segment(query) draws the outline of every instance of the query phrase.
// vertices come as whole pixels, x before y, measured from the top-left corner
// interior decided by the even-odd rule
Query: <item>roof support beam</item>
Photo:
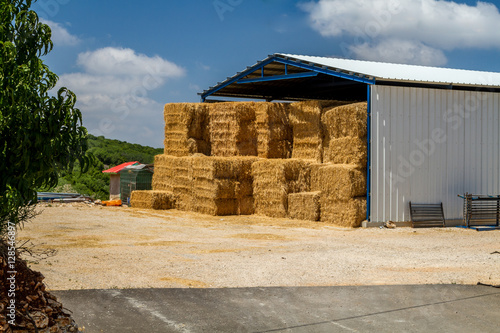
[[[231,84],[257,70],[262,69],[268,64],[272,63],[274,59],[273,57],[269,57],[264,60],[259,62],[255,65],[247,68],[247,69],[233,77],[228,79],[222,83],[218,84],[217,86],[213,87],[201,94],[202,102],[205,102],[206,98],[211,95]]]
[[[306,63],[277,55],[272,55],[245,70],[207,90],[200,94],[203,102],[211,95],[223,95],[218,93],[219,91],[233,84],[248,83],[254,82],[254,83],[278,80],[313,77],[314,76],[308,72],[313,72],[349,80],[352,82],[356,82],[366,84],[374,84],[377,82],[374,78],[354,73],[350,74],[330,68],[313,64],[314,63]],[[285,75],[274,76],[264,77],[264,67],[273,62],[283,64],[285,68]],[[302,75],[302,73],[289,74],[289,66],[309,71],[303,76],[291,76],[294,75]],[[245,79],[249,74],[261,70],[260,78],[250,79]],[[247,94],[241,94],[240,97],[245,97]],[[229,93],[225,96],[231,97]],[[254,98],[262,98],[260,97],[254,96]]]
[[[259,78],[247,79],[241,79],[236,82],[239,84],[249,83],[262,82],[273,81],[291,79],[314,77],[318,75],[320,73],[316,72],[314,72],[310,71],[312,72],[308,72],[293,74],[280,75],[268,76],[264,76]]]

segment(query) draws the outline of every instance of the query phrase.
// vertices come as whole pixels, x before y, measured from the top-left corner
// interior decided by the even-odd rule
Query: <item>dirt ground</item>
[[[433,229],[343,229],[320,223],[252,216],[215,217],[177,211],[157,211],[118,207],[91,207],[81,204],[39,207],[43,212],[18,233],[18,241],[31,240],[35,245],[34,250],[56,249],[57,255],[30,265],[33,269],[41,271],[46,277],[45,282],[51,290],[130,288],[211,288],[240,287],[428,284],[475,284],[479,282],[500,285],[500,253],[500,231],[480,232],[455,228]]]

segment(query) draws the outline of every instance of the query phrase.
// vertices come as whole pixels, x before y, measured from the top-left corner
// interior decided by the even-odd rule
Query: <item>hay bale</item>
[[[209,120],[207,108],[206,104],[194,103],[174,103],[165,105],[164,110],[165,129],[164,154],[174,156],[181,157],[199,153],[210,155]]]
[[[367,105],[366,101],[361,103],[355,103],[341,106],[333,107],[326,109],[322,118],[322,124],[325,131],[325,140],[324,145],[325,147],[329,146],[330,140],[335,138],[350,137],[366,138],[367,134]]]
[[[197,198],[196,208],[192,210],[200,213],[214,216],[218,216],[237,215],[238,209],[238,201],[235,199],[206,199],[204,200]]]
[[[164,155],[155,156],[155,172],[153,176],[153,190],[158,191],[163,191],[172,192],[176,198],[176,208],[185,211],[189,211],[192,206],[193,179],[192,172],[192,158],[188,157],[179,157]]]
[[[288,114],[288,108],[287,104],[281,103],[273,103],[262,102],[254,104],[256,116],[257,142],[257,146],[258,156],[262,158],[285,159],[290,158],[292,154],[292,145],[293,139],[292,130],[289,123]]]
[[[288,211],[290,218],[303,220],[318,221],[320,217],[320,193],[322,193],[318,191],[316,192],[311,192],[293,193],[288,195]]]
[[[205,157],[195,156],[192,158],[193,162],[193,177],[202,177],[208,179],[232,179],[241,181],[246,180],[251,180],[252,178],[251,167],[254,162],[259,160],[257,157],[231,157],[227,158],[219,157]]]
[[[253,187],[256,214],[272,217],[286,217],[288,210],[288,194],[293,193],[309,191],[310,185],[310,174],[309,163],[303,160],[287,159],[269,159],[256,162],[252,165],[252,173],[254,178]]]
[[[332,101],[304,101],[306,102],[293,103],[289,105],[289,117],[293,132],[293,149],[292,158],[312,160],[321,163],[323,160],[323,143],[325,135],[322,123],[322,117],[326,109],[342,106],[350,102]]]
[[[153,190],[168,190],[176,196],[175,207],[180,210],[198,212],[213,215],[224,215],[253,214],[253,187],[252,164],[259,159],[255,157],[234,157],[230,158],[216,157],[209,157],[200,154],[188,157],[180,157],[161,155],[155,156],[155,173],[153,177]]]
[[[200,198],[215,199],[235,199],[236,195],[237,181],[230,179],[208,179],[194,177],[193,181],[195,202],[197,202]]]
[[[207,105],[210,119],[210,134],[211,150],[212,156],[221,156],[225,157],[240,156],[257,156],[257,133],[255,125],[256,116],[255,113],[255,103],[251,102],[225,102],[223,103],[215,103]]]
[[[327,150],[325,154],[325,163],[330,162],[334,164],[354,164],[361,168],[366,168],[367,164],[367,140],[356,137],[341,137],[343,138],[332,139]]]
[[[328,165],[321,163],[313,163],[309,165],[310,171],[310,187],[311,191],[321,191],[322,187],[320,175],[320,169]]]
[[[359,197],[343,201],[338,201],[330,197],[322,195],[320,199],[321,207],[321,221],[342,227],[355,228],[360,226],[362,221],[366,220],[366,197]]]
[[[253,196],[253,181],[251,171],[251,165],[258,159],[255,157],[235,157],[231,158],[213,157],[192,157],[193,163],[192,162],[193,173],[193,210],[201,213],[213,215],[228,215],[253,214],[253,205],[248,198]]]
[[[169,159],[174,157],[167,155],[156,155],[154,163],[155,171],[153,175],[152,184],[152,189],[158,191],[168,191],[173,192],[172,180],[171,179],[172,175],[171,166],[169,162]]]
[[[321,103],[318,101],[305,101],[307,102],[293,103],[289,105],[289,112],[290,124],[292,125],[293,137],[293,143],[292,158],[312,160],[321,163],[323,155],[323,134],[321,122],[321,118],[323,110]]]
[[[175,198],[172,192],[162,191],[133,191],[131,195],[131,206],[135,208],[142,208],[160,210],[164,210],[173,209],[175,206]]]
[[[359,169],[356,165],[351,165],[337,164],[339,165],[327,164],[320,167],[316,164],[311,167],[311,191],[321,191],[325,197],[331,198],[332,200],[343,201],[351,199],[355,197],[366,195],[366,188],[367,182],[366,173],[363,169]]]
[[[151,192],[153,191],[132,191],[130,201],[131,207],[137,208],[141,208],[152,209],[152,203]]]
[[[152,193],[152,208],[156,210],[163,210],[174,209],[175,207],[176,199],[173,193],[172,192],[164,191],[151,191]]]
[[[333,162],[331,149],[336,149],[339,147],[330,147],[335,139],[339,139],[348,137],[353,138],[357,138],[366,141],[367,133],[367,102],[356,103],[327,109],[322,118],[322,124],[324,129],[323,152],[323,163]],[[354,151],[359,148],[355,147],[352,147]],[[351,142],[355,145],[356,145],[356,142]],[[359,162],[353,162],[356,164]],[[336,142],[338,145],[339,141]]]

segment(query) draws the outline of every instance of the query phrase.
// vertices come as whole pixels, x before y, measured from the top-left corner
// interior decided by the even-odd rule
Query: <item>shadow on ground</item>
[[[74,312],[74,317],[80,327],[84,326],[87,333],[102,332],[110,333],[119,332],[232,332],[397,332],[498,332],[500,321],[498,310],[500,306],[500,290],[483,286],[445,285],[418,285],[410,286],[315,287],[243,288],[230,289],[151,289],[54,291],[65,307]]]

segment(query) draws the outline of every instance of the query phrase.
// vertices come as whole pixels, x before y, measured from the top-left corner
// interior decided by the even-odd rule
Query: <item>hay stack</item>
[[[213,215],[248,215],[253,214],[254,210],[253,203],[253,181],[251,171],[251,165],[258,159],[254,157],[235,157],[231,158],[211,157],[192,157],[193,179],[193,210],[201,213]]]
[[[337,107],[345,104],[347,102],[329,101],[307,101],[305,102],[293,103],[289,105],[289,117],[293,132],[293,149],[292,158],[312,160],[321,163],[323,159],[323,143],[324,135],[321,121],[325,108]]]
[[[214,103],[208,105],[210,121],[210,139],[212,156],[228,157],[239,156],[257,156],[257,132],[255,126],[256,115],[255,114],[255,103],[251,102],[226,102],[224,103]]]
[[[293,138],[291,126],[290,127],[288,116],[288,108],[287,104],[279,103],[273,103],[262,102],[254,104],[256,114],[257,144],[258,156],[262,158],[277,159],[286,159],[291,157],[292,153],[292,146]]]
[[[289,217],[293,219],[297,219],[314,221],[318,221],[320,218],[320,193],[322,193],[318,191],[316,192],[311,192],[293,193],[288,195],[288,209]]]
[[[165,129],[164,154],[178,157],[187,156],[197,153],[201,153],[206,155],[210,155],[209,126],[209,119],[206,105],[198,103],[174,103],[174,104],[165,104],[164,111]]]
[[[286,217],[288,210],[288,194],[309,191],[310,185],[310,174],[309,163],[303,160],[289,159],[269,159],[256,162],[252,165],[252,172],[254,179],[253,188],[255,204],[255,213],[271,217]]]
[[[162,191],[133,191],[131,195],[131,206],[135,208],[142,208],[160,210],[164,210],[173,209],[175,206],[175,198],[172,192]]]
[[[362,221],[366,220],[366,197],[359,197],[343,201],[337,201],[327,196],[321,196],[320,200],[321,204],[321,221],[333,224],[342,227],[355,228],[360,226]]]
[[[352,144],[352,151],[349,150],[350,145],[345,147],[340,154],[347,155],[351,156],[347,158],[341,156],[337,159],[340,161],[346,161],[352,159],[354,155],[358,156],[357,160],[360,161],[366,160],[366,151],[364,156],[360,156],[357,151],[361,148],[357,139],[366,141],[367,133],[367,102],[357,103],[336,107],[328,108],[322,117],[322,124],[325,131],[325,135],[323,143],[324,148],[323,162],[326,163],[330,162],[339,163],[336,158],[335,153],[338,152],[338,148],[342,141],[335,141],[335,139],[349,138],[353,141],[349,143],[347,139],[342,143]],[[357,165],[360,162],[352,162]]]

